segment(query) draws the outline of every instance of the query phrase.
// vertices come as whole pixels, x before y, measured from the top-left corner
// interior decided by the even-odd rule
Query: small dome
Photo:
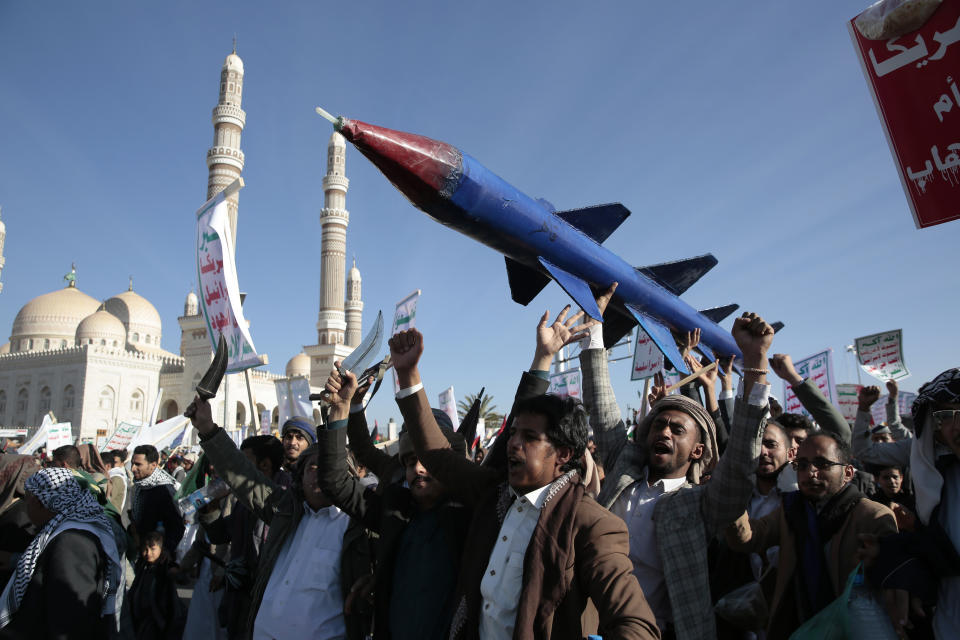
[[[360,271],[356,266],[356,262],[354,257],[352,268],[349,270],[347,280],[350,281],[360,281],[361,279]]]
[[[67,287],[36,297],[21,308],[14,320],[10,340],[13,351],[41,350],[47,339],[59,348],[59,341],[66,340],[72,344],[78,325],[83,319],[97,311],[100,305],[98,301],[74,287]]]
[[[228,55],[225,60],[223,67],[226,69],[236,71],[241,74],[244,72],[243,63],[240,57],[235,53],[235,52]]]
[[[192,290],[186,297],[184,308],[184,316],[194,316],[199,314],[199,304],[198,297]]]
[[[0,355],[5,354],[7,354],[11,352],[11,342],[7,342],[2,345],[0,345]]]
[[[126,332],[122,322],[118,318],[107,311],[102,305],[99,310],[82,320],[79,325],[76,332],[76,344],[102,344],[107,346],[124,348],[126,343]]]
[[[154,306],[147,300],[135,292],[131,289],[108,299],[105,303],[106,310],[118,318],[122,323],[126,331],[126,338],[129,345],[137,349],[159,349],[162,325],[160,317]]]
[[[331,136],[329,140],[328,147],[335,147],[346,148],[346,142],[343,136],[339,132],[335,131],[331,134]]]
[[[289,360],[286,366],[286,376],[289,377],[303,376],[309,378],[310,376],[310,357],[301,352]]]

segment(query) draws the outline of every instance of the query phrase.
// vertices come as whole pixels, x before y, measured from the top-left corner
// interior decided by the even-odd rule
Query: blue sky
[[[278,373],[302,345],[314,343],[318,304],[321,185],[330,126],[312,112],[318,103],[331,112],[451,142],[535,198],[543,196],[562,209],[620,200],[633,212],[605,245],[638,266],[712,251],[721,263],[683,297],[698,309],[732,302],[788,324],[773,348],[800,358],[830,347],[839,381],[856,381],[855,370],[843,347],[857,336],[902,327],[911,376],[902,386],[910,390],[957,362],[956,333],[959,222],[917,232],[844,23],[868,3],[845,0],[815,4],[594,2],[134,3],[0,3],[0,203],[8,233],[0,308],[0,341],[7,339],[15,314],[29,299],[62,286],[61,277],[77,262],[79,288],[101,300],[126,289],[128,276],[162,314],[164,348],[178,351],[177,317],[193,281],[194,211],[203,203],[220,67],[236,32],[245,68],[245,187],[240,197],[238,268],[254,342]],[[484,386],[506,410],[520,371],[530,365],[536,321],[544,309],[559,310],[568,300],[554,283],[526,308],[511,302],[501,255],[437,224],[409,204],[365,158],[348,148],[348,254],[355,255],[364,280],[365,330],[379,308],[389,317],[395,303],[413,289],[423,289],[417,324],[425,333],[424,377],[431,399],[451,383],[459,396]],[[625,360],[611,366],[620,405],[638,405]],[[371,421],[399,415],[388,392],[371,406]]]

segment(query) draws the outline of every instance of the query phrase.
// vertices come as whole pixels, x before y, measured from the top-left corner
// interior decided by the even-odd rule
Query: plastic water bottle
[[[870,588],[864,584],[864,577],[861,572],[855,576],[848,603],[848,610],[851,636],[852,640],[899,640],[887,613]]]
[[[226,496],[230,493],[230,487],[221,478],[217,478],[205,486],[182,498],[178,502],[178,506],[182,514],[186,518],[191,518],[200,509],[214,501]]]

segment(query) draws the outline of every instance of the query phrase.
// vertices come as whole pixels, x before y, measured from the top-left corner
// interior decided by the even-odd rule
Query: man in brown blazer
[[[390,350],[399,383],[398,403],[420,462],[459,500],[474,508],[455,598],[455,608],[450,637],[456,639],[504,640],[525,638],[577,640],[598,630],[582,628],[581,619],[589,598],[597,608],[600,635],[628,639],[652,639],[661,637],[654,617],[632,572],[626,525],[587,496],[580,478],[580,464],[587,442],[587,416],[580,402],[544,394],[517,402],[512,423],[501,437],[508,438],[506,470],[477,465],[452,450],[436,423],[425,394],[417,366],[423,347],[422,335],[413,328],[390,338]],[[560,346],[569,338],[569,327],[560,319],[550,328],[542,320],[540,332],[556,331]],[[534,371],[543,368],[535,357]]]
[[[751,519],[745,514],[726,530],[727,545],[738,551],[762,553],[768,548],[780,545],[778,569],[767,632],[769,640],[786,639],[799,626],[835,599],[842,590],[849,575],[858,565],[859,535],[866,534],[881,537],[897,533],[895,517],[890,509],[865,497],[851,482],[855,473],[848,444],[830,432],[819,432],[808,437],[801,445],[793,464],[798,474],[799,491],[784,494],[781,506],[775,511],[759,519]]]

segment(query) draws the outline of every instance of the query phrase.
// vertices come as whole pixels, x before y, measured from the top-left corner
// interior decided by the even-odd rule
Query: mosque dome
[[[126,341],[130,346],[139,350],[151,350],[160,348],[162,325],[160,315],[152,304],[146,299],[132,290],[132,283],[130,289],[109,299],[105,303],[106,310],[119,319],[126,330]]]
[[[79,323],[88,316],[96,312],[100,304],[97,300],[74,287],[70,286],[34,298],[21,308],[14,320],[10,338],[11,352],[38,351],[72,346]]]
[[[240,57],[235,52],[228,55],[225,60],[223,65],[224,69],[235,71],[241,74],[244,72],[243,63]]]
[[[356,267],[356,263],[354,259],[352,268],[349,270],[347,278],[348,282],[357,281],[361,281],[361,277],[359,269]]]
[[[195,292],[191,291],[186,298],[184,306],[184,316],[195,316],[199,314],[199,301]]]
[[[76,345],[89,344],[102,345],[124,349],[126,342],[126,331],[122,322],[102,306],[99,310],[82,320],[76,330]]]
[[[289,360],[286,366],[286,376],[289,377],[303,376],[309,378],[311,366],[310,357],[301,352]]]

